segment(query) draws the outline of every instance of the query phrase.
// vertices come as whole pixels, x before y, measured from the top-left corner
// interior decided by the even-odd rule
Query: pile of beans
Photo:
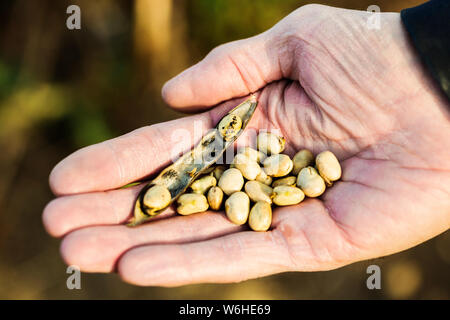
[[[238,225],[242,225],[248,222],[251,229],[255,231],[265,231],[270,228],[272,220],[272,205],[281,206],[295,205],[304,200],[305,196],[313,198],[322,195],[326,188],[341,177],[341,167],[335,155],[329,151],[320,152],[316,157],[307,149],[300,150],[292,159],[287,155],[282,153],[285,147],[285,139],[270,132],[261,132],[257,138],[257,146],[258,150],[248,147],[241,148],[229,166],[223,165],[218,165],[211,168],[209,173],[201,176],[190,185],[190,193],[184,193],[177,200],[177,212],[182,215],[188,215],[209,210],[221,210],[224,206],[227,217],[232,222]]]

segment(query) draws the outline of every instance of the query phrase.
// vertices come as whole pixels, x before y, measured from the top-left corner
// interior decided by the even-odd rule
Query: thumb
[[[283,78],[282,65],[278,51],[279,45],[275,44],[274,38],[269,31],[250,38],[227,43],[214,49],[201,61],[170,80],[162,87],[162,97],[168,105],[181,111],[195,111],[207,108],[225,100],[246,95],[256,91],[268,83]]]

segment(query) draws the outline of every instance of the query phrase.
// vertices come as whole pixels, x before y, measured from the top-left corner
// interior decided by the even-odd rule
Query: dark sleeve
[[[450,0],[432,0],[419,6],[402,10],[401,15],[402,22],[410,36],[413,45],[416,49],[426,68],[437,82],[450,100]]]

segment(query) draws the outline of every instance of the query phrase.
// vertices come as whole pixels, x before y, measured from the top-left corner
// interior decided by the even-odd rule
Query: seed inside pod
[[[266,158],[264,162],[264,170],[266,174],[274,177],[281,177],[286,175],[289,174],[293,167],[293,163],[289,156],[284,154],[276,154]]]
[[[229,220],[237,225],[241,225],[247,222],[248,217],[249,213],[250,200],[246,193],[240,191],[232,194],[225,202],[225,208],[226,214]]]
[[[242,126],[242,121],[240,117],[234,114],[229,114],[222,118],[222,119],[217,126],[219,132],[225,141],[228,141],[238,133]]]
[[[235,168],[232,168],[225,170],[220,179],[218,183],[218,185],[226,195],[230,195],[233,193],[241,190],[244,184],[244,179],[242,174],[241,171]]]
[[[185,193],[180,196],[177,200],[178,205],[177,212],[182,215],[188,215],[192,214],[206,211],[208,208],[208,203],[207,199],[203,194],[193,193]]]
[[[297,178],[293,176],[290,176],[283,178],[273,181],[272,186],[273,188],[279,186],[283,185],[292,186],[296,184],[296,182]]]
[[[323,151],[317,155],[316,160],[316,166],[320,175],[324,180],[326,184],[330,186],[333,181],[340,179],[342,171],[338,160],[334,154],[330,151]]]
[[[301,169],[305,167],[310,166],[314,163],[314,156],[311,151],[310,151],[306,149],[303,149],[296,153],[296,155],[292,158],[294,166],[292,172],[293,174],[297,176]]]
[[[314,168],[310,166],[302,169],[299,174],[297,180],[297,186],[301,188],[305,195],[309,197],[318,197],[324,192],[326,188],[324,180],[322,178]]]
[[[272,220],[272,212],[271,205],[264,201],[260,201],[255,204],[252,208],[249,214],[249,225],[252,230],[257,231],[266,231],[270,228]]]
[[[257,144],[258,150],[268,155],[278,154],[282,152],[284,150],[285,146],[285,139],[273,133],[269,132],[260,132],[257,138]]]
[[[190,187],[194,193],[205,194],[211,187],[216,186],[217,182],[217,180],[212,176],[208,175],[200,178],[196,180],[192,183]]]
[[[222,206],[223,196],[223,191],[219,188],[221,187],[214,186],[209,189],[209,190],[207,194],[207,198],[209,205],[212,210],[220,210],[221,204]]]
[[[238,149],[238,154],[243,154],[247,156],[249,158],[257,162],[262,164],[262,163],[266,157],[266,156],[267,155],[262,152],[254,149],[250,147],[243,147]]]
[[[250,180],[254,180],[260,172],[261,171],[261,167],[259,165],[256,161],[249,158],[246,155],[242,154],[237,154],[233,160],[234,167],[241,171],[242,175],[247,179]]]
[[[264,201],[270,203],[272,203],[271,194],[272,196],[272,191],[273,191],[271,187],[267,185],[257,181],[248,181],[245,185],[245,191],[249,197],[253,202]]]
[[[300,189],[296,187],[284,185],[280,185],[282,186],[278,186],[273,189],[273,195],[274,193],[273,201],[276,205],[280,206],[284,206],[293,205],[300,203],[304,198],[305,196],[301,189]]]
[[[272,182],[272,177],[268,176],[265,172],[265,171],[261,169],[260,173],[256,176],[255,180],[259,182],[263,183],[270,186]]]
[[[155,185],[148,189],[144,196],[143,200],[143,204],[151,210],[148,211],[155,211],[163,209],[168,206],[171,200],[171,195],[169,191],[166,187],[159,185]]]

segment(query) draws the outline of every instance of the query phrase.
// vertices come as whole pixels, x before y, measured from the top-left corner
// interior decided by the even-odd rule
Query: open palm
[[[214,50],[202,61],[166,84],[162,94],[169,105],[182,110],[202,110],[223,101],[257,92],[259,105],[247,129],[279,129],[287,141],[287,153],[292,155],[301,148],[307,148],[316,153],[326,149],[332,150],[342,162],[343,177],[319,199],[308,199],[298,205],[275,209],[271,231],[263,233],[252,232],[228,222],[223,212],[209,212],[186,216],[175,216],[173,208],[167,210],[150,223],[131,229],[122,224],[131,217],[135,198],[141,187],[113,190],[123,185],[158,171],[170,163],[172,145],[167,140],[176,129],[193,133],[195,124],[210,129],[237,100],[229,101],[201,114],[140,129],[121,137],[77,151],[55,167],[50,178],[51,187],[59,197],[51,202],[44,211],[44,224],[51,235],[65,236],[61,248],[64,260],[88,272],[109,272],[117,270],[125,281],[141,285],[177,285],[202,282],[233,282],[284,271],[312,271],[332,269],[357,261],[394,253],[418,244],[448,229],[450,225],[450,124],[445,102],[421,68],[408,43],[397,14],[382,14],[380,29],[372,30],[367,27],[367,13],[319,6],[306,6],[292,13],[273,28],[258,36],[224,45]],[[186,141],[185,150],[195,141]],[[237,141],[244,144],[245,136]]]

